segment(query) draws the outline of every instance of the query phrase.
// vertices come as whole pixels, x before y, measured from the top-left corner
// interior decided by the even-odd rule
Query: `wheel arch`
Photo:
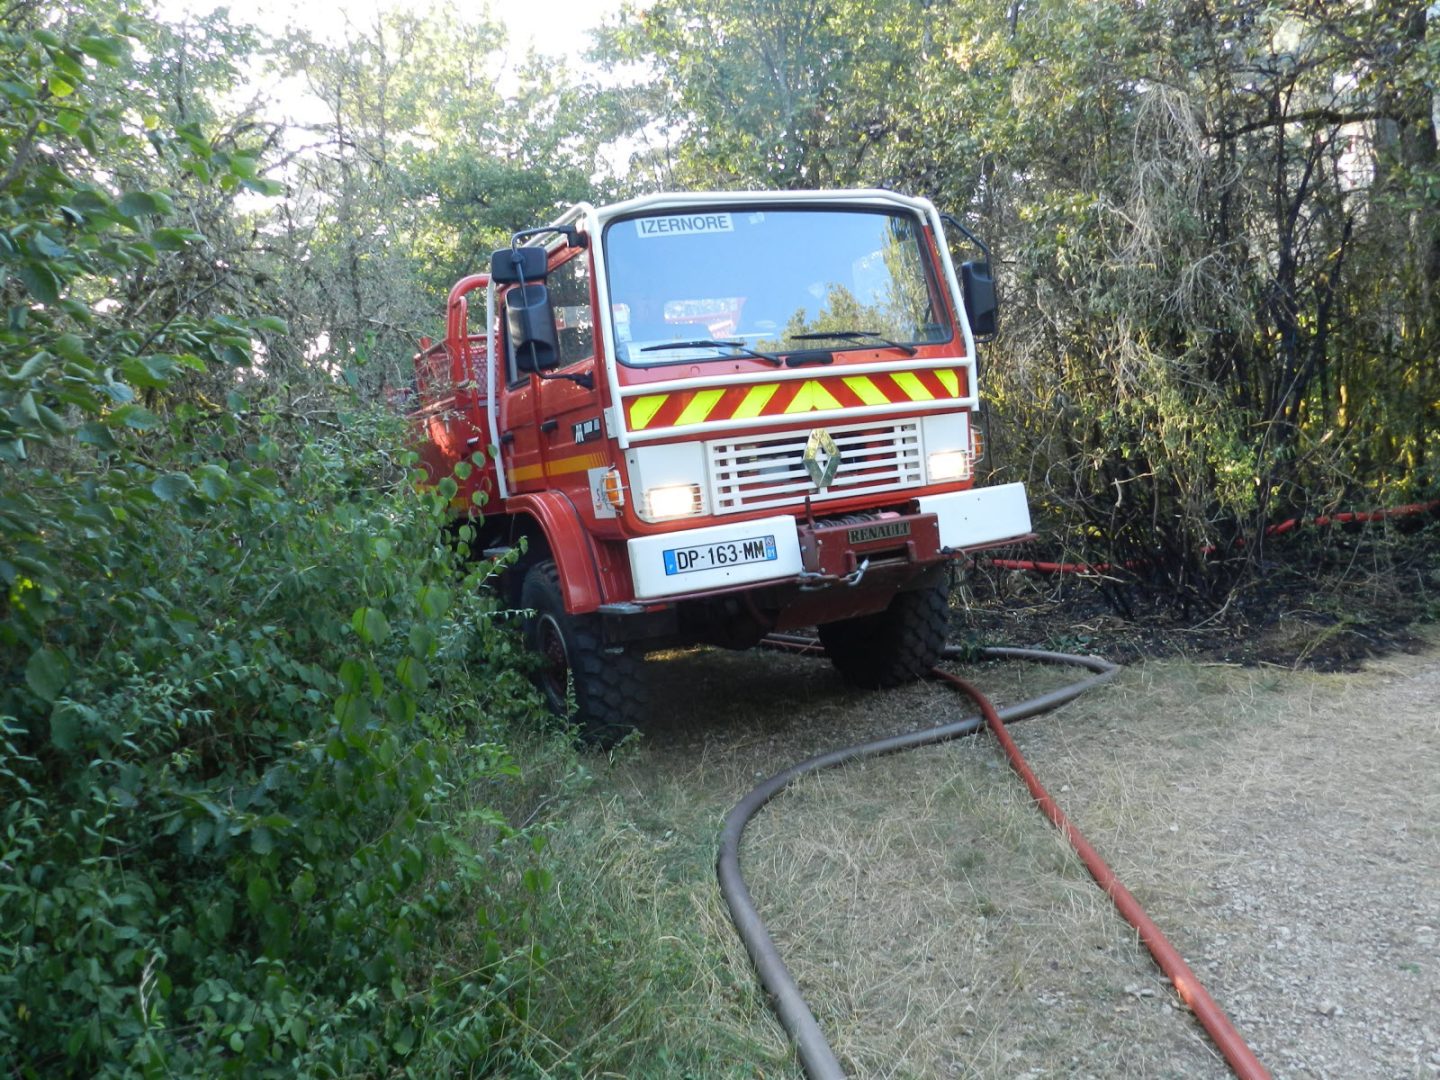
[[[558,492],[541,492],[513,497],[506,502],[511,516],[511,536],[514,541],[527,537],[526,563],[547,557],[554,560],[559,574],[561,591],[567,611],[573,615],[595,611],[602,602],[600,575],[594,548],[577,509],[568,497]]]

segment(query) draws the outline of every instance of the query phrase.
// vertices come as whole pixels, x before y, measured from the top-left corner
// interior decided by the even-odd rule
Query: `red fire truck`
[[[965,262],[958,277],[944,236],[945,223],[979,240],[927,201],[881,190],[656,194],[600,207],[577,205],[546,226],[520,231],[483,272],[459,280],[449,295],[445,339],[424,342],[416,360],[423,459],[433,480],[457,477],[456,513],[468,518],[477,558],[509,557],[508,600],[525,611],[525,639],[541,658],[541,686],[557,712],[572,702],[583,734],[601,744],[620,737],[649,706],[640,661],[648,650],[689,642],[748,648],[772,631],[816,626],[828,656],[845,677],[867,688],[893,685],[929,670],[945,644],[951,561],[1030,533],[1024,485],[972,486],[978,454],[975,340],[993,332],[996,306],[987,261]]]

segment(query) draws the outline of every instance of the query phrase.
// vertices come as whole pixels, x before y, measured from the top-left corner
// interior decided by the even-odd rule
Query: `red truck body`
[[[630,662],[652,647],[694,641],[747,647],[769,631],[817,626],[837,667],[863,685],[886,685],[928,668],[944,634],[945,567],[966,552],[1023,538],[1031,528],[1023,486],[973,487],[978,438],[972,275],[977,264],[965,264],[963,290],[944,241],[942,219],[928,202],[881,191],[658,195],[600,208],[581,205],[494,255],[491,271],[464,278],[450,291],[444,339],[423,344],[416,361],[422,457],[436,483],[479,452],[484,462],[459,481],[456,514],[475,521],[481,558],[518,548],[512,599],[533,611],[526,632],[544,658],[554,705],[573,692],[582,728],[603,741],[625,730],[644,707],[643,676]]]

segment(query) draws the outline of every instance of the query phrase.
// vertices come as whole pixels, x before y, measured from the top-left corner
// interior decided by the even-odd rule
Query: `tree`
[[[678,178],[702,185],[808,186],[880,183],[931,196],[992,240],[1008,315],[988,365],[998,444],[1026,452],[1036,499],[1071,542],[1110,562],[1140,566],[1165,594],[1217,604],[1263,555],[1263,527],[1273,516],[1357,498],[1377,500],[1434,489],[1436,422],[1434,266],[1437,236],[1433,49],[1427,46],[1428,7],[1417,2],[1296,4],[1267,0],[1217,6],[1205,0],[920,4],[894,0],[837,0],[816,6],[781,0],[673,0],[627,16],[612,32],[611,53],[652,59],[675,108],[656,117],[678,133]]]
[[[585,129],[587,95],[561,77],[553,65],[533,56],[518,70],[515,96],[502,97],[496,57],[505,37],[497,24],[436,11],[388,14],[334,46],[295,33],[282,45],[286,73],[303,79],[328,112],[325,120],[307,131],[307,146],[292,158],[285,174],[292,190],[274,225],[288,254],[282,273],[291,302],[289,317],[311,355],[322,353],[371,391],[408,382],[410,356],[419,337],[440,321],[447,289],[457,278],[485,267],[491,251],[507,243],[511,232],[549,220],[563,205],[592,196],[599,141]]]

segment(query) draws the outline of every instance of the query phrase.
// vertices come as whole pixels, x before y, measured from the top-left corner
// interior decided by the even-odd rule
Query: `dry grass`
[[[1356,676],[1167,662],[1134,666],[1115,684],[1052,716],[1016,726],[1016,737],[1043,779],[1185,955],[1278,1077],[1429,1076],[1440,982],[1433,935],[1440,922],[1440,740],[1434,714],[1440,679],[1434,659],[1403,657]],[[1142,949],[1056,834],[1036,812],[990,742],[982,737],[814,776],[781,797],[752,824],[742,856],[747,878],[785,956],[846,1067],[856,1077],[1222,1077],[1228,1073]],[[626,860],[611,864],[649,914],[649,932],[683,953],[690,982],[668,990],[677,1037],[706,1043],[690,1076],[798,1076],[715,891],[712,861],[721,818],[753,782],[822,749],[955,718],[955,695],[935,684],[878,695],[849,692],[820,660],[785,656],[691,652],[665,662],[661,698],[679,703],[601,774],[596,822],[625,839]],[[1067,680],[1066,674],[1027,665],[990,665],[966,671],[1002,704]],[[1362,725],[1360,716],[1379,701],[1384,725]]]

